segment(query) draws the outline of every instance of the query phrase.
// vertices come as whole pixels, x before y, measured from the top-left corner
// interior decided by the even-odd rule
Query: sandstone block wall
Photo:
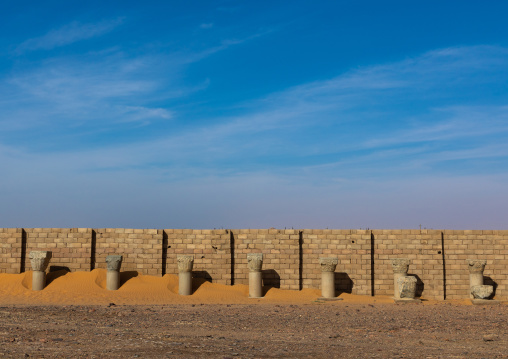
[[[94,268],[107,268],[106,263],[106,257],[111,254],[123,255],[121,271],[136,271],[142,274],[151,275],[161,275],[163,266],[163,231],[155,229],[135,229],[113,228],[104,228],[94,230],[95,236],[94,240],[95,244],[95,255]]]
[[[106,268],[105,259],[108,254],[119,254],[124,256],[122,270],[160,276],[166,273],[178,274],[176,258],[178,254],[192,254],[195,258],[193,275],[222,284],[248,284],[247,253],[260,252],[264,254],[263,271],[264,285],[296,290],[303,288],[319,288],[321,283],[320,257],[336,257],[340,260],[336,270],[336,287],[339,292],[349,292],[366,295],[393,295],[393,273],[390,258],[408,258],[412,260],[408,273],[418,278],[418,294],[430,299],[453,299],[469,297],[469,274],[466,259],[486,259],[485,284],[495,285],[495,299],[508,300],[508,231],[432,230],[327,230],[307,229],[300,230],[258,229],[215,230],[170,229],[71,228],[0,228],[0,273],[18,273],[31,269],[29,255],[31,250],[48,250],[53,252],[49,270],[66,268],[72,271],[86,271],[96,268]]]
[[[165,229],[164,232],[165,237],[164,242],[166,257],[165,273],[178,274],[177,259],[177,255],[181,254],[190,255],[194,255],[193,273],[194,277],[201,277],[216,283],[231,285],[232,279],[231,235],[229,230],[204,230],[182,229]]]
[[[371,292],[371,231],[367,230],[335,230],[329,229],[323,230],[309,229],[301,230],[302,244],[302,288],[320,288],[321,284],[321,271],[319,263],[319,257],[336,257],[340,260],[335,272],[335,285],[338,292],[343,292],[364,295],[369,295]]]
[[[52,258],[50,262],[50,268],[55,269],[67,269],[73,271],[88,271],[91,267],[91,229],[87,228],[28,228],[24,230],[26,238],[26,246],[25,259],[23,271],[31,270],[29,255],[30,251],[52,251]]]
[[[394,291],[393,270],[390,259],[395,258],[409,258],[412,262],[409,268],[408,275],[416,276],[417,280],[417,295],[421,295],[425,292],[425,297],[444,300],[443,274],[442,232],[437,230],[372,230],[372,238],[374,250],[374,265],[373,269],[375,278],[374,295],[393,295]]]
[[[300,254],[299,243],[300,235],[298,230],[258,229],[237,229],[232,231],[234,243],[234,270],[235,284],[248,284],[248,280],[247,253],[263,253],[263,258],[262,277],[264,286],[271,286],[283,289],[300,290]]]
[[[22,240],[23,230],[20,228],[0,228],[0,272],[13,274],[22,272],[20,260],[24,254],[22,252]]]
[[[451,299],[454,298],[463,298],[469,296],[469,274],[466,259],[486,259],[487,263],[484,273],[484,284],[490,284],[495,286],[495,297],[501,299],[508,299],[508,231],[484,230],[445,230],[443,233],[445,239],[444,244],[444,249],[446,261],[446,297]]]

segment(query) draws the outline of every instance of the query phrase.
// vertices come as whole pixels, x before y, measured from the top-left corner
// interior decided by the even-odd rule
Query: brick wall
[[[303,259],[302,264],[302,284],[303,288],[320,288],[321,282],[321,271],[319,263],[319,257],[336,257],[340,260],[335,272],[335,284],[337,292],[344,292],[365,295],[371,295],[371,232],[367,230],[330,230],[332,229],[320,230],[306,229],[301,232],[302,240],[302,254]]]
[[[106,261],[106,257],[111,254],[119,255],[123,255],[121,271],[136,271],[142,274],[149,275],[162,275],[163,267],[163,231],[155,229],[134,229],[112,228],[95,229],[95,268],[107,268]]]
[[[24,270],[31,270],[31,266],[29,256],[30,251],[52,251],[52,258],[49,265],[51,269],[58,269],[65,268],[71,271],[88,271],[91,267],[91,240],[92,230],[89,228],[28,228],[24,230],[26,234],[26,249],[25,266]]]
[[[508,231],[478,230],[468,230],[464,231],[450,230],[444,230],[444,247],[446,263],[447,293],[447,299],[464,298],[469,296],[469,274],[466,259],[486,259],[487,263],[484,273],[484,284],[496,284],[496,299],[508,299]]]
[[[390,259],[395,258],[407,258],[411,260],[408,273],[410,275],[416,276],[418,280],[417,285],[417,294],[423,294],[424,297],[434,299],[444,299],[443,280],[442,236],[442,232],[437,230],[373,230],[374,254],[374,274],[375,278],[374,295],[393,295],[394,291],[393,270]]]
[[[182,229],[164,229],[165,243],[167,253],[166,266],[166,273],[173,274],[178,274],[177,255],[181,254],[190,255],[194,255],[194,262],[193,269],[194,277],[201,277],[216,283],[231,285],[231,249],[230,245],[231,235],[229,230],[204,230]]]
[[[469,298],[469,275],[466,259],[486,259],[485,283],[497,286],[495,299],[508,300],[508,231],[432,230],[316,230],[240,229],[236,230],[146,229],[34,228],[30,229],[4,228],[0,231],[0,271],[4,273],[17,273],[30,269],[29,253],[33,250],[48,250],[54,252],[50,267],[64,267],[74,271],[87,271],[93,268],[106,268],[105,257],[110,254],[124,255],[122,270],[160,276],[166,273],[178,274],[176,259],[178,254],[191,254],[195,257],[194,276],[208,279],[215,283],[229,284],[248,283],[247,253],[259,252],[264,253],[263,274],[264,284],[285,289],[319,288],[321,275],[319,257],[336,257],[340,260],[336,270],[336,287],[339,291],[367,295],[393,295],[393,273],[390,258],[408,258],[412,260],[408,273],[419,277],[419,288],[424,298],[443,299]]]
[[[19,228],[0,228],[0,272],[5,273],[19,273],[21,269],[21,264],[20,260],[22,255],[22,234],[23,230]]]
[[[299,248],[299,230],[259,229],[239,229],[232,231],[234,242],[234,256],[235,284],[248,284],[248,278],[247,253],[263,253],[263,264],[262,271],[263,285],[277,287],[283,289],[300,290],[299,269],[299,263],[300,259]]]

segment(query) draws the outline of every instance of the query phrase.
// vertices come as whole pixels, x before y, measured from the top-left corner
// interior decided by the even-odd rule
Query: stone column
[[[322,296],[324,298],[335,298],[336,294],[335,289],[335,270],[338,263],[338,258],[332,257],[325,258],[319,258],[319,263],[321,268],[322,274],[322,284],[321,282]]]
[[[249,272],[249,298],[258,298],[262,297],[262,273],[263,253],[248,253],[247,257]]]
[[[406,277],[407,277],[408,269],[409,266],[411,262],[411,260],[406,258],[394,258],[390,260],[393,268],[394,276],[394,297],[396,300],[402,298],[400,297],[399,278]]]
[[[107,269],[107,285],[106,283],[107,290],[117,290],[120,286],[120,269],[123,257],[120,255],[109,255],[106,257]]]
[[[52,251],[32,251],[28,254],[31,261],[31,266],[33,271],[32,280],[32,290],[37,291],[44,289],[46,282],[46,270],[52,255]]]
[[[416,289],[417,283],[417,278],[413,276],[405,276],[403,277],[399,277],[397,281],[398,283],[397,287],[398,289],[398,296],[400,300],[415,300]]]
[[[481,260],[467,259],[470,281],[470,289],[477,286],[483,286],[483,274],[487,261],[485,260]],[[470,291],[470,298],[474,300],[474,295],[471,289]]]
[[[179,294],[186,296],[192,294],[192,273],[194,257],[191,255],[177,255],[177,260],[179,275]]]

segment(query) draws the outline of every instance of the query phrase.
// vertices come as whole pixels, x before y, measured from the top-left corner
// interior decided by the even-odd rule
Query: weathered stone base
[[[316,300],[319,301],[341,301],[344,299],[337,297],[331,298],[321,297],[320,297]]]
[[[480,299],[472,299],[471,301],[473,305],[494,305],[501,304],[501,301],[496,300]]]
[[[394,302],[397,304],[417,304],[421,303],[421,299],[415,298],[416,299],[406,298],[403,298],[399,299],[394,299]]]

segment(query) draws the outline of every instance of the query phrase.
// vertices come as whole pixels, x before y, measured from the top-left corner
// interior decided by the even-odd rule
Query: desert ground
[[[508,306],[506,302],[495,305],[473,306],[469,300],[434,301],[423,298],[421,304],[395,304],[391,298],[360,296],[342,293],[339,301],[319,301],[320,291],[316,289],[294,291],[266,288],[264,299],[248,299],[248,287],[244,285],[227,286],[196,280],[193,295],[186,297],[177,295],[178,279],[174,274],[161,277],[141,276],[124,276],[122,285],[118,291],[105,291],[105,270],[97,269],[91,272],[57,272],[48,274],[48,283],[44,291],[31,291],[31,272],[19,274],[0,274],[0,357],[13,358],[204,358],[476,358],[508,358]]]

